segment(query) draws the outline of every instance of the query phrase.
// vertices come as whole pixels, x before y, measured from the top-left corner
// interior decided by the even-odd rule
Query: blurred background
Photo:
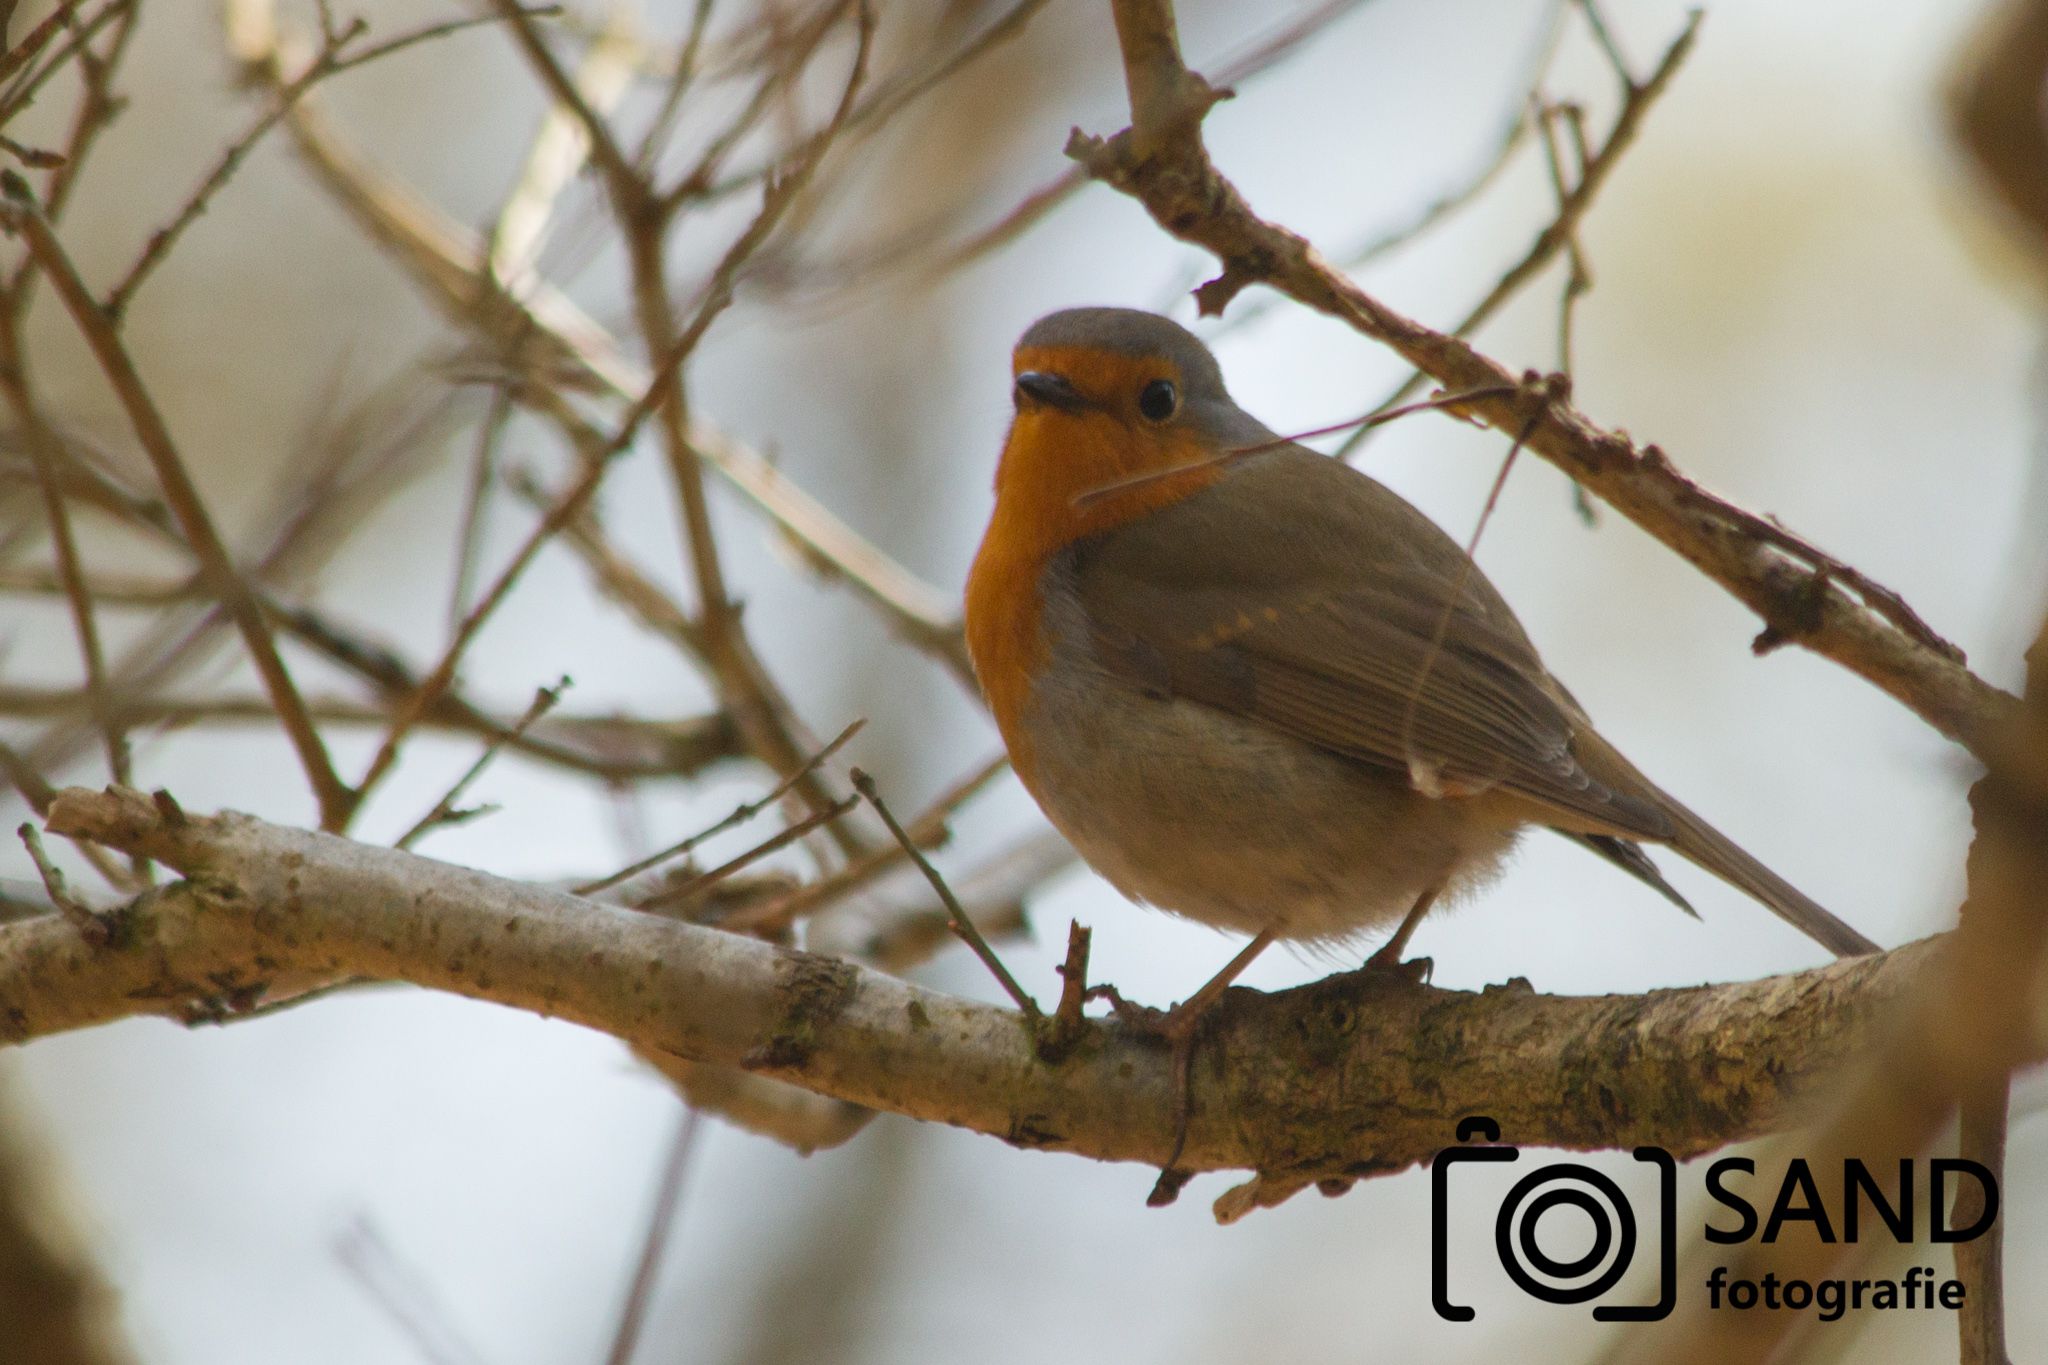
[[[1594,287],[1576,311],[1573,369],[1580,406],[1899,591],[1992,682],[2012,687],[2044,603],[2040,298],[2012,264],[1945,126],[1940,96],[1974,14],[1954,3],[1724,0],[1580,232]],[[137,1020],[0,1054],[6,1118],[118,1301],[119,1331],[151,1365],[441,1360],[501,1365],[603,1359],[682,1111],[675,1092],[610,1038],[504,1009],[386,987],[213,1029]],[[640,1361],[1114,1361],[1582,1359],[1598,1341],[1582,1311],[1534,1304],[1475,1260],[1465,1327],[1428,1311],[1428,1179],[1415,1171],[1216,1226],[1211,1175],[1163,1212],[1143,1207],[1153,1175],[882,1116],[846,1145],[808,1157],[709,1119],[695,1129]],[[980,533],[1009,404],[1008,345],[1033,318],[1074,303],[1154,306],[1193,322],[1187,291],[1209,265],[1108,188],[1085,187],[1032,230],[945,273],[933,264],[1062,171],[1066,130],[1122,127],[1123,95],[1107,5],[1059,0],[846,157],[814,222],[746,282],[691,364],[691,403],[925,580],[955,595]],[[403,473],[297,590],[424,664],[439,655],[487,385],[462,338],[322,191],[281,132],[260,143],[131,304],[125,335],[223,526],[253,555],[336,442],[401,451]],[[1961,893],[1970,769],[1910,713],[1842,670],[1794,648],[1752,657],[1753,616],[1613,513],[1583,517],[1560,473],[1521,460],[1478,554],[1560,676],[1642,768],[1812,895],[1888,946],[1948,928]],[[1367,0],[1335,12],[1211,116],[1210,150],[1258,209],[1345,258],[1474,178],[1522,113],[1557,17],[1551,6],[1498,0]],[[1678,865],[1699,924],[1563,841],[1532,837],[1495,888],[1419,931],[1439,985],[1469,989],[1523,975],[1542,991],[1597,994],[1748,977],[1816,964],[1820,952],[1735,891]],[[750,507],[718,486],[712,512],[753,639],[813,733],[869,721],[847,750],[908,811],[999,752],[977,700],[839,587],[818,582]],[[317,91],[323,115],[369,161],[472,230],[487,226],[513,187],[548,106],[511,40],[485,25],[334,77]],[[114,279],[256,114],[213,5],[143,3],[122,82],[132,107],[105,135],[62,230],[88,279]],[[424,841],[421,851],[514,877],[593,876],[709,823],[769,784],[746,763],[620,793],[508,753],[470,794],[501,809]],[[712,701],[699,674],[597,593],[577,556],[551,547],[465,661],[466,692],[510,714],[566,672],[568,712],[687,716]],[[1281,431],[1357,416],[1406,376],[1388,355],[1342,328],[1253,289],[1210,332],[1238,401]],[[1070,918],[1094,927],[1093,975],[1159,1005],[1189,994],[1236,949],[1232,939],[1131,905],[1077,867],[1030,898],[1031,935],[999,946],[1025,984],[1049,995]],[[1447,327],[1490,287],[1555,211],[1543,156],[1527,142],[1477,200],[1359,273],[1402,311]],[[274,728],[210,725],[136,734],[136,779],[183,802],[311,823],[305,780]],[[1465,538],[1505,452],[1498,436],[1422,415],[1374,437],[1358,460]],[[2004,1192],[2014,1355],[2047,1349],[2048,1178],[2041,1086],[2020,1086]],[[566,189],[537,268],[599,320],[631,333],[631,301],[615,232],[589,175]],[[60,308],[41,298],[26,329],[44,399],[70,430],[138,469],[126,424]],[[666,471],[650,446],[608,477],[601,508],[609,537],[688,601]],[[473,737],[424,732],[360,820],[359,838],[396,838],[476,755]],[[60,598],[0,597],[8,686],[75,687],[77,658]],[[1188,60],[1208,71],[1328,6],[1181,4]],[[1953,1360],[1953,1316],[1903,1312],[1835,1326],[1814,1359]],[[957,871],[1039,827],[1030,799],[1006,776],[962,810],[941,865]],[[1574,10],[1539,85],[1603,129],[1616,104],[1612,72]],[[1482,348],[1513,366],[1557,367],[1558,266],[1481,333]],[[984,31],[1006,5],[881,4],[875,60]],[[1684,27],[1682,5],[1618,0],[1606,17],[1639,74]],[[678,220],[678,277],[702,275],[752,210],[743,194]],[[549,428],[517,418],[500,441],[502,463],[559,482],[566,457]],[[483,582],[526,533],[532,509],[498,491],[475,539]],[[80,533],[95,570],[164,575],[177,561],[90,523]],[[942,989],[994,998],[981,968],[951,949],[916,973]],[[61,143],[69,107],[60,81],[9,135]],[[382,36],[434,17],[394,0],[335,7]],[[1272,952],[1246,980],[1269,989],[1321,976],[1328,961]],[[689,7],[659,5],[630,21],[656,54],[683,40]],[[198,693],[255,690],[234,648],[185,680]],[[369,762],[377,731],[331,731],[344,773]],[[84,744],[47,775],[98,785],[104,761]],[[1453,1229],[1482,1247],[1491,1214],[1474,1206]],[[729,0],[709,33],[736,32],[753,7]],[[142,638],[148,615],[108,621],[116,645]],[[1946,1248],[1918,1247],[1896,1261],[1947,1266]],[[34,879],[19,847],[0,874]]]

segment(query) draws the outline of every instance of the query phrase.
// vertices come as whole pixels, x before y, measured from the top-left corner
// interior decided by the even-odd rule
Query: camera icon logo
[[[1561,1161],[1533,1169],[1517,1181],[1501,1203],[1495,1222],[1495,1248],[1503,1270],[1522,1292],[1555,1305],[1585,1304],[1610,1292],[1633,1265],[1639,1241],[1635,1211],[1614,1179],[1586,1165]],[[1474,1319],[1474,1308],[1450,1302],[1448,1291],[1448,1201],[1450,1168],[1460,1163],[1510,1163],[1519,1159],[1519,1148],[1499,1144],[1500,1128],[1491,1117],[1473,1116],[1459,1121],[1456,1146],[1440,1150],[1432,1162],[1432,1307],[1441,1318],[1462,1322]],[[1591,1316],[1600,1321],[1655,1321],[1669,1316],[1675,1304],[1675,1161],[1665,1149],[1645,1146],[1633,1150],[1633,1157],[1656,1168],[1658,1192],[1657,1242],[1659,1269],[1656,1301],[1645,1305],[1596,1305]],[[1537,1237],[1543,1216],[1560,1208],[1579,1210],[1592,1225],[1592,1244],[1581,1254],[1561,1259],[1545,1252]]]

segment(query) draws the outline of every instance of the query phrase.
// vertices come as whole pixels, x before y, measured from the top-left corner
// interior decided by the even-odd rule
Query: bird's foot
[[[1088,987],[1084,999],[1091,1001],[1101,1000],[1109,1005],[1112,1015],[1120,1022],[1138,1031],[1157,1037],[1171,1038],[1166,1023],[1175,1011],[1162,1009],[1137,1003],[1126,998],[1112,985],[1104,983]]]
[[[1360,971],[1383,974],[1399,978],[1415,985],[1427,984],[1433,973],[1433,959],[1426,956],[1403,960],[1398,951],[1391,953],[1384,947],[1367,958]]]
[[[1146,1201],[1149,1208],[1171,1205],[1195,1172],[1177,1166],[1186,1141],[1191,1109],[1191,1060],[1199,1028],[1216,997],[1199,995],[1164,1011],[1127,1000],[1107,984],[1089,987],[1088,998],[1106,1000],[1117,1020],[1136,1031],[1163,1040],[1169,1045],[1172,1086],[1173,1136],[1170,1153]]]

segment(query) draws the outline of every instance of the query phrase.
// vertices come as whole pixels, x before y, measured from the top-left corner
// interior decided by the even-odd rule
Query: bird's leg
[[[1389,940],[1371,955],[1364,964],[1364,970],[1392,971],[1419,983],[1427,979],[1433,966],[1431,959],[1421,958],[1403,962],[1402,955],[1416,928],[1438,897],[1441,888],[1432,888],[1422,893]]]
[[[1160,1031],[1170,1038],[1178,1038],[1184,1034],[1191,1037],[1198,1021],[1223,993],[1274,941],[1274,932],[1267,930],[1259,933],[1218,972],[1192,996],[1174,1006],[1160,1023]]]
[[[1274,940],[1273,931],[1261,931],[1193,995],[1163,1014],[1140,1009],[1111,994],[1112,1006],[1125,1021],[1167,1039],[1171,1046],[1174,1136],[1170,1155],[1146,1203],[1157,1208],[1171,1203],[1192,1173],[1177,1169],[1177,1163],[1184,1148],[1191,1111],[1190,1087],[1192,1051],[1200,1023],[1224,992]]]

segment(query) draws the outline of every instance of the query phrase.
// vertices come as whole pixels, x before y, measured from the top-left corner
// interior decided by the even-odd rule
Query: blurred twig
[[[1926,1151],[1963,1106],[1964,1140],[1993,1171],[2003,1126],[2008,1076],[2048,1054],[2048,1016],[2039,1008],[2048,953],[2048,916],[2042,913],[2042,887],[2048,887],[2048,619],[2028,653],[2025,701],[1990,738],[1988,769],[1970,790],[1975,833],[1968,856],[1968,889],[1951,946],[1888,1011],[1845,1096],[1832,1105],[1827,1123],[1802,1136],[1795,1150],[1815,1170],[1847,1169],[1841,1162],[1854,1157],[1871,1172],[1900,1171],[1902,1161]],[[1778,1358],[1804,1315],[1712,1312],[1694,1299],[1669,1320],[1644,1328],[1619,1345],[1612,1360],[1667,1365],[1732,1365]],[[1758,1280],[1766,1273],[1813,1282],[1833,1275],[1858,1250],[1801,1224],[1773,1242],[1746,1242],[1732,1259],[1730,1277]],[[2001,1287],[1985,1278],[1999,1273],[1998,1242],[1957,1255],[1959,1273],[1969,1275],[1964,1302],[1977,1305],[1959,1320],[1968,1365],[2002,1365]],[[1909,1202],[1894,1179],[1888,1198],[1901,1208]]]
[[[607,1365],[630,1365],[645,1320],[663,1250],[671,1238],[680,1207],[683,1181],[701,1124],[699,1111],[685,1106],[668,1147],[656,1189],[650,1204],[649,1220],[607,1358]]]
[[[1998,0],[1990,5],[1957,64],[1947,103],[1954,134],[1997,200],[2022,247],[2021,258],[2041,286],[2048,286],[2048,163],[2048,124],[2041,118],[2041,91],[2048,74],[2048,4],[2038,0]]]
[[[930,276],[936,277],[953,272],[1012,243],[1037,225],[1091,180],[1085,169],[1075,165],[1032,191],[990,225],[931,257]],[[1246,81],[1286,59],[1310,39],[1368,0],[1322,0],[1287,22],[1235,58],[1225,58],[1218,66],[1217,80],[1226,87]]]
[[[773,935],[787,930],[796,920],[863,888],[882,875],[910,860],[910,852],[939,846],[948,835],[948,821],[958,809],[1008,769],[1007,754],[985,762],[942,793],[910,822],[905,840],[894,841],[809,884],[726,917],[720,922],[729,929]]]
[[[498,20],[490,15],[430,23],[381,41],[366,44],[370,26],[360,17],[335,30],[323,33],[319,47],[297,76],[274,91],[269,107],[220,153],[219,158],[164,225],[152,233],[138,257],[107,294],[103,308],[117,322],[144,282],[185,233],[206,211],[213,197],[226,185],[255,146],[320,82],[430,41]],[[272,21],[267,0],[231,0],[230,24],[259,25]],[[555,6],[531,7],[514,7],[528,15],[555,13]]]
[[[110,319],[98,306],[43,215],[26,183],[10,173],[0,177],[0,194],[5,194],[7,226],[22,235],[94,354],[128,416],[138,441],[154,466],[168,504],[205,571],[216,596],[236,624],[303,767],[319,807],[323,828],[340,829],[352,807],[352,795],[337,774],[278,651],[270,627],[251,589],[232,562],[166,425]]]
[[[651,387],[649,378],[623,357],[614,339],[563,296],[538,280],[514,299],[490,276],[486,249],[407,190],[375,175],[319,118],[314,99],[295,105],[286,122],[315,173],[347,212],[392,253],[434,301],[536,383],[519,395],[524,402],[551,387],[593,387],[627,400]],[[913,643],[943,658],[958,676],[972,683],[951,598],[920,581],[852,531],[749,447],[693,418],[688,429],[688,444],[804,548],[811,562],[851,585]],[[269,84],[290,80],[291,60],[272,42],[238,42],[233,52],[253,79]],[[560,422],[570,415],[562,405],[542,405],[544,414]]]
[[[1561,253],[1567,253],[1572,269],[1566,288],[1568,302],[1577,296],[1572,284],[1585,275],[1576,245],[1578,228],[1599,192],[1635,142],[1645,116],[1673,80],[1692,50],[1705,11],[1695,9],[1648,77],[1637,80],[1609,47],[1604,46],[1623,91],[1623,100],[1599,148],[1587,156],[1568,185],[1554,150],[1548,120],[1539,112],[1536,117],[1547,149],[1558,199],[1556,213],[1519,260],[1513,263],[1449,332],[1453,338],[1465,338],[1475,333]],[[1435,373],[1423,365],[1381,400],[1381,408],[1393,408],[1407,399]],[[1347,455],[1367,436],[1365,428],[1337,449],[1339,457]],[[1580,5],[1597,31],[1604,31],[1596,5]],[[1220,311],[1234,289],[1216,294],[1213,311]],[[1569,303],[1563,315],[1568,336]]]
[[[382,1308],[429,1365],[485,1365],[484,1357],[464,1340],[449,1321],[447,1312],[430,1292],[421,1273],[401,1261],[368,1215],[359,1215],[333,1240],[334,1255],[369,1297]]]
[[[508,746],[536,760],[610,782],[689,777],[743,752],[728,720],[718,715],[658,719],[616,715],[549,716],[522,734],[513,734],[514,720],[486,712],[461,695],[445,694],[416,724],[421,728],[464,733]],[[126,695],[116,703],[115,720],[125,728],[276,724],[275,710],[266,698],[252,695],[181,698]],[[376,662],[358,659],[370,673],[391,669],[386,705],[319,697],[308,698],[309,713],[323,725],[388,727],[394,719],[393,705],[418,687],[418,677],[393,658]],[[75,714],[80,703],[74,689],[0,684],[0,716],[47,718]]]

